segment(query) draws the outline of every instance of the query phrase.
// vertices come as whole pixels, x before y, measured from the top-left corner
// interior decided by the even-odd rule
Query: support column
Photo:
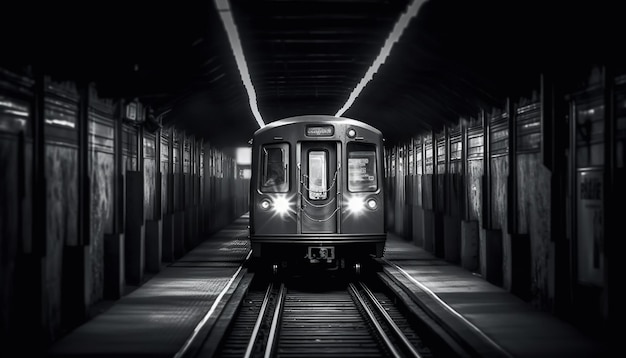
[[[170,127],[167,131],[168,144],[167,183],[166,192],[161,194],[167,196],[167,207],[163,207],[163,223],[162,227],[163,231],[163,243],[162,260],[165,262],[174,262],[174,222],[172,213],[173,211],[173,167],[174,169],[173,162],[174,159],[173,154],[173,131]]]
[[[608,327],[613,327],[625,317],[622,307],[624,294],[619,288],[621,284],[621,270],[619,262],[621,255],[615,253],[620,252],[619,236],[612,234],[619,232],[618,220],[624,217],[624,192],[623,185],[615,185],[624,182],[618,180],[618,172],[616,162],[617,140],[616,100],[615,87],[615,79],[613,66],[607,65],[604,69],[604,86],[605,122],[604,138],[605,144],[605,161],[603,203],[604,221],[604,249],[602,253],[605,259],[604,272],[604,283],[605,287],[602,297],[604,309],[602,313]],[[620,336],[615,332],[610,338],[612,343],[616,343]],[[623,168],[621,172],[623,180]]]
[[[78,193],[78,200],[77,241],[75,245],[65,244],[63,249],[62,290],[61,302],[62,312],[62,325],[64,329],[72,329],[86,319],[88,312],[89,297],[91,290],[91,278],[92,272],[89,248],[91,231],[90,225],[91,213],[89,162],[89,145],[88,141],[89,129],[89,105],[90,99],[88,84],[80,84],[78,90],[78,115],[77,119],[78,143],[78,171],[77,175]]]
[[[122,126],[123,102],[117,101],[117,112],[114,118],[114,163],[113,168],[114,172],[113,199],[113,232],[109,234],[104,234],[104,298],[109,299],[118,299],[123,295],[125,283],[124,246],[125,239],[124,230],[124,180],[122,166]]]

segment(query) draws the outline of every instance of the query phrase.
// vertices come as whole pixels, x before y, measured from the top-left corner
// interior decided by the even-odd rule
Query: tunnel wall
[[[21,312],[16,312],[16,307],[19,303],[18,293],[21,292],[23,283],[17,278],[21,268],[18,258],[21,253],[35,251],[32,244],[32,217],[33,199],[32,186],[28,185],[33,179],[32,167],[23,164],[33,162],[33,115],[34,81],[26,76],[21,76],[0,69],[0,107],[0,249],[0,342],[4,347],[11,339],[9,332],[19,329],[22,333],[25,329],[24,325],[13,326]]]
[[[389,174],[396,179],[386,181],[396,201],[390,218],[394,221],[389,228],[439,257],[460,265],[507,289],[515,291],[513,280],[523,281],[525,299],[532,289],[537,302],[545,302],[549,291],[546,284],[551,273],[548,269],[550,257],[549,202],[550,195],[549,172],[542,166],[539,150],[540,104],[536,94],[530,99],[522,99],[515,106],[517,116],[509,116],[507,105],[478,113],[476,117],[460,120],[458,125],[449,126],[441,130],[417,135],[408,142],[388,149],[386,161],[390,166]],[[512,247],[524,246],[516,250],[532,251],[532,266],[524,266],[522,274],[514,262]],[[516,135],[520,137],[515,156],[511,156],[509,129],[512,124],[521,128]],[[402,205],[398,203],[410,203],[412,215],[396,215]],[[513,231],[511,220],[512,215],[518,216],[519,227]],[[515,202],[510,202],[512,184],[518,197]],[[510,171],[510,160],[515,161],[518,174]],[[511,175],[518,175],[518,180],[511,182]],[[407,189],[402,187],[406,176]]]
[[[115,150],[115,104],[112,100],[99,98],[94,88],[90,86],[89,95],[89,127],[88,131],[89,153],[88,173],[90,182],[91,219],[90,224],[90,241],[91,273],[92,283],[87,302],[96,302],[104,298],[104,271],[105,235],[114,231],[114,222]]]
[[[71,291],[70,285],[77,279],[70,271],[76,265],[75,250],[79,243],[78,228],[78,105],[79,98],[75,84],[54,82],[46,78],[44,98],[45,142],[46,212],[46,254],[44,268],[43,289],[46,294],[44,302],[44,314],[48,320],[48,335],[53,340],[61,329],[64,319],[72,320],[65,316],[62,299],[64,285]],[[72,276],[70,280],[64,280],[64,269]],[[68,264],[64,266],[64,258]]]
[[[204,239],[247,211],[249,179],[239,178],[234,155],[174,126],[148,125],[149,108],[136,99],[102,98],[93,84],[83,85],[30,72],[16,73],[0,69],[0,223],[0,344],[8,349],[21,340],[28,339],[33,353],[41,353],[50,344],[81,323],[91,318],[100,302],[119,299],[131,288],[144,283],[148,274],[158,273],[164,265],[177,259],[200,243]]]
[[[619,184],[624,180],[626,128],[626,76],[611,68],[595,67],[575,80],[569,77],[540,77],[534,91],[507,100],[499,105],[483,108],[472,117],[458,118],[456,124],[414,135],[411,139],[386,148],[387,189],[391,197],[387,218],[388,229],[441,258],[461,266],[506,289],[540,309],[558,314],[568,320],[584,322],[581,327],[595,326],[617,309],[618,301],[608,294],[608,287],[619,279],[610,270],[609,249],[616,239],[606,234],[616,228],[623,213],[624,191]],[[580,310],[585,314],[571,315]]]

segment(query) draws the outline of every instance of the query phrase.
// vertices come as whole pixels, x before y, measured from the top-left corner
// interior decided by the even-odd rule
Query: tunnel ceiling
[[[248,99],[223,25],[213,2],[121,2],[109,1],[67,5],[7,5],[0,33],[4,53],[0,58],[2,66],[19,71],[39,69],[58,79],[96,83],[101,96],[138,98],[163,113],[166,124],[176,123],[189,131],[220,145],[241,145],[247,142],[258,127],[248,104]],[[540,72],[576,70],[587,64],[614,58],[618,47],[612,38],[619,22],[612,18],[613,11],[595,4],[591,7],[550,8],[538,1],[489,1],[431,0],[424,3],[391,52],[385,63],[345,115],[371,124],[382,130],[389,142],[401,140],[421,130],[436,130],[465,116],[473,116],[482,108],[501,106],[508,96],[529,96],[531,90],[539,88]],[[371,65],[401,14],[407,7],[409,0],[231,0],[231,7],[258,100],[259,110],[266,122],[301,114],[335,114]]]

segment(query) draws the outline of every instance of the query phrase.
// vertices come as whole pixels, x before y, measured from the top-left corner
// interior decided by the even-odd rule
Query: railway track
[[[400,309],[394,303],[394,299],[380,291],[371,289],[364,281],[317,283],[300,280],[286,283],[269,283],[264,287],[251,288],[216,353],[217,357],[420,357],[433,357],[432,352],[422,341]]]

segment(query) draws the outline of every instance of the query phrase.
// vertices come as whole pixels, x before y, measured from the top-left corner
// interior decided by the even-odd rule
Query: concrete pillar
[[[479,270],[479,226],[478,221],[474,220],[470,221],[461,221],[461,264],[464,269],[475,272]]]
[[[459,217],[455,216],[445,215],[443,218],[443,222],[444,256],[445,260],[450,262],[457,263],[460,261],[460,241],[461,222]]]
[[[403,218],[404,232],[404,236],[405,240],[411,241],[413,236],[413,224],[412,220],[413,216],[412,212],[413,206],[409,204],[405,204],[404,209]]]
[[[198,223],[198,206],[194,205],[191,212],[192,214],[191,225],[192,223],[192,241],[194,245],[194,246],[198,244],[200,240],[199,236]]]
[[[146,244],[145,248],[146,254],[146,270],[155,273],[160,271],[162,254],[162,220],[148,220],[145,224],[145,236]]]
[[[145,231],[143,209],[143,173],[139,171],[127,171],[126,176],[126,214],[125,237],[125,264],[126,278],[128,283],[134,285],[140,284],[143,278],[145,263]]]
[[[118,234],[104,234],[104,260],[105,264],[104,271],[104,298],[109,299],[118,299],[124,294],[125,278],[124,255],[124,242],[125,238],[123,233]]]
[[[403,214],[404,216],[403,208],[400,204],[396,202],[394,205],[393,227],[393,231],[400,237],[404,237],[404,233],[403,231],[404,227],[403,222]],[[398,201],[398,196],[396,196],[395,200]],[[395,190],[398,190],[397,186]]]
[[[485,278],[487,281],[496,285],[502,285],[503,281],[503,253],[502,234],[501,230],[486,229],[486,244],[485,267],[486,265]]]
[[[422,207],[415,205],[417,206],[413,206],[412,213],[412,227],[413,225],[412,235],[413,243],[417,246],[424,247],[424,211]]]
[[[174,224],[173,232],[174,252],[174,258],[177,259],[183,256],[185,252],[184,240],[185,236],[185,214],[183,211],[179,211],[173,214]]]
[[[182,174],[183,192],[183,205],[184,219],[183,223],[184,227],[184,247],[185,251],[190,251],[194,246],[193,240],[192,215],[192,210],[191,189],[192,191],[191,182],[192,184],[191,174]],[[190,162],[190,167],[192,164]]]
[[[445,241],[444,232],[444,214],[435,212],[434,215],[434,222],[433,220],[434,225],[433,229],[434,247],[434,253],[437,257],[444,258],[445,254],[444,247],[444,239]]]
[[[162,221],[162,258],[163,262],[172,262],[175,260],[174,249],[174,214],[164,214]]]
[[[424,218],[423,222],[424,224],[424,244],[423,248],[427,251],[434,253],[435,249],[435,213],[431,210],[426,209],[424,212]]]
[[[516,234],[511,236],[511,292],[523,299],[529,300],[531,296],[531,252],[530,235],[526,234]]]
[[[89,250],[89,246],[66,246],[63,248],[62,289],[61,294],[62,326],[66,329],[71,329],[84,321],[87,316],[88,296],[91,292],[91,266]]]
[[[189,251],[195,246],[196,242],[196,237],[194,237],[194,207],[191,205],[186,205],[184,213],[184,245],[185,251]]]
[[[133,285],[140,285],[143,279],[145,266],[145,225],[133,225],[128,228],[125,234],[126,238],[125,243],[125,270],[127,283]]]

